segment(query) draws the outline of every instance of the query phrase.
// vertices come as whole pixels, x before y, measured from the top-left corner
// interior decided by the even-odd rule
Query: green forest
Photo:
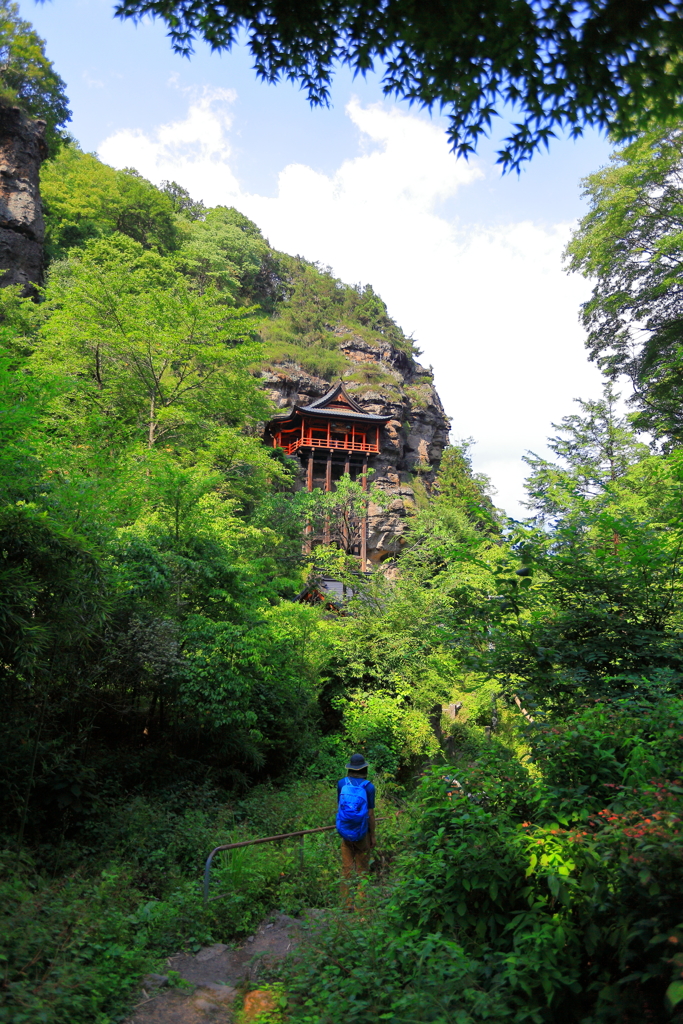
[[[371,345],[389,344],[412,361],[418,353],[371,287],[346,285],[323,267],[273,249],[256,224],[232,207],[207,207],[174,180],[157,187],[132,169],[115,171],[64,134],[64,86],[49,64],[40,65],[47,92],[35,99],[20,48],[43,45],[16,19],[0,43],[17,61],[5,63],[3,102],[22,102],[30,115],[50,107],[49,156],[40,171],[48,265],[44,287],[26,297],[18,286],[0,289],[0,1020],[4,1024],[112,1024],[128,1019],[144,977],[175,951],[243,941],[271,911],[325,910],[305,952],[273,968],[267,980],[280,999],[270,1024],[480,1024],[659,1024],[683,1022],[683,580],[683,459],[680,280],[683,251],[683,134],[679,120],[648,128],[583,183],[589,210],[567,246],[566,266],[594,282],[583,312],[590,354],[605,375],[603,394],[578,400],[576,412],[549,426],[552,460],[528,454],[527,519],[514,522],[496,508],[491,483],[473,469],[469,440],[447,447],[433,486],[417,478],[404,543],[397,557],[359,578],[354,560],[333,546],[302,555],[304,532],[323,499],[301,489],[294,460],[261,442],[263,424],[275,413],[259,374],[291,364],[332,382],[344,373],[357,395],[393,384],[374,368],[351,370],[339,343],[353,334]],[[304,866],[288,846],[263,846],[216,861],[215,880],[228,896],[204,906],[200,879],[207,853],[217,845],[331,824],[336,784],[352,750],[364,753],[378,792],[379,848],[352,908],[340,899],[338,845],[326,835],[307,838]],[[323,569],[353,584],[343,615],[296,599]]]

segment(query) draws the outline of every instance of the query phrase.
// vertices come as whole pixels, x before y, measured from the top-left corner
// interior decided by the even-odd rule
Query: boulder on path
[[[275,997],[271,991],[264,989],[257,989],[248,993],[245,998],[242,1014],[242,1018],[245,1024],[249,1024],[256,1021],[261,1014],[268,1013],[274,1013],[277,1007]]]

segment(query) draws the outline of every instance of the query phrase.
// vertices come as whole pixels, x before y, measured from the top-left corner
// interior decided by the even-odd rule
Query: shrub
[[[0,915],[3,938],[3,994],[0,1006],[0,1021],[15,1024],[90,1024],[94,1021],[106,1022],[111,1014],[122,1009],[137,978],[151,963],[150,951],[139,935],[148,925],[128,915],[128,905],[133,895],[125,871],[108,871],[92,882],[76,875],[49,883],[37,875],[26,858],[16,868],[14,855],[4,850],[1,856]]]
[[[663,775],[648,782],[647,775],[661,765],[680,766],[681,704],[668,698],[634,712],[632,706],[618,703],[588,711],[581,710],[558,725],[542,725],[531,731],[537,770],[532,774],[496,743],[472,745],[469,762],[452,771],[437,767],[425,773],[417,793],[406,848],[399,854],[391,890],[375,896],[365,893],[362,916],[331,918],[329,930],[317,939],[316,948],[288,971],[292,1020],[319,1024],[386,1019],[402,1024],[418,1021],[465,1024],[489,1020],[528,1024],[663,1024],[683,1021],[683,895],[679,884],[683,862],[683,783]]]
[[[290,1020],[296,1024],[366,1024],[370,1021],[390,1021],[394,1024],[473,1024],[480,1021],[501,1022],[514,1020],[512,1012],[494,991],[484,989],[485,965],[466,955],[460,945],[442,934],[413,930],[396,931],[386,916],[382,904],[375,905],[370,893],[365,891],[363,916],[339,914],[330,915],[328,927],[313,934],[314,942],[285,972]]]
[[[363,751],[371,761],[373,753],[377,760],[375,767],[395,773],[400,765],[413,765],[426,757],[437,753],[439,745],[426,714],[414,707],[407,706],[403,697],[382,690],[373,692],[356,691],[343,701],[345,731],[352,746]]]

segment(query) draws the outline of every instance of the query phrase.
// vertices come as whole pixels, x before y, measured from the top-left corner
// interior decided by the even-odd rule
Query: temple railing
[[[353,452],[379,453],[379,445],[361,441],[343,440],[306,437],[299,437],[289,444],[278,442],[277,436],[274,441],[274,446],[280,446],[286,454],[291,454],[302,447],[308,447],[326,449],[335,449]]]

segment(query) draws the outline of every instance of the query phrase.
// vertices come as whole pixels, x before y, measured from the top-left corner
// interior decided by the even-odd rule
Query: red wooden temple
[[[361,478],[363,487],[367,488],[367,474],[374,455],[380,452],[381,431],[391,417],[368,414],[348,393],[341,381],[324,396],[305,406],[296,405],[285,413],[272,419],[266,428],[266,439],[289,455],[297,456],[306,469],[306,487],[310,491],[317,487],[330,491],[335,490],[335,482],[345,473],[353,479]],[[367,559],[367,520],[364,516],[360,528],[360,559],[364,571]],[[306,550],[311,550],[313,538],[309,537]],[[323,539],[329,542],[329,527]]]

